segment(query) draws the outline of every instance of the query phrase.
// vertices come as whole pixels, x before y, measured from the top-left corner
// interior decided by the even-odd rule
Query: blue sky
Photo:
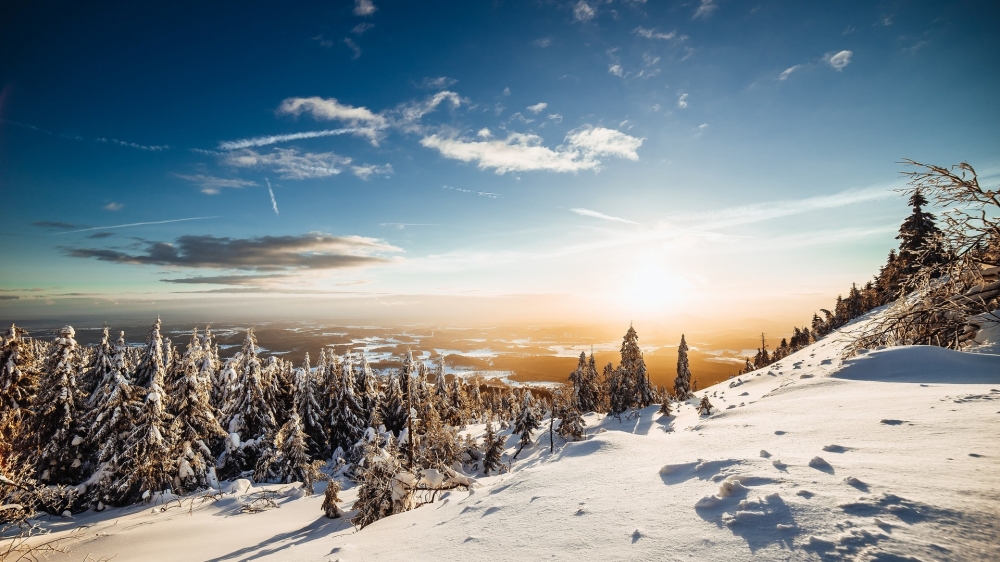
[[[804,318],[854,282],[875,275],[908,208],[897,194],[902,157],[948,165],[967,160],[993,183],[1000,169],[997,96],[1000,10],[993,2],[739,2],[735,1],[403,2],[342,0],[319,3],[165,3],[66,7],[60,10],[23,1],[4,6],[0,19],[0,186],[5,204],[0,209],[0,316],[15,319],[122,308],[153,311],[172,306],[269,314],[276,310],[329,313],[434,315],[462,319],[462,311],[537,319],[655,318],[728,314]]]

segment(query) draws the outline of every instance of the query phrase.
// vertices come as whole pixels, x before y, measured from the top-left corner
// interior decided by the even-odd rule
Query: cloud
[[[201,185],[201,191],[206,194],[218,194],[221,188],[235,188],[237,189],[245,187],[258,186],[256,182],[248,180],[224,178],[200,174],[190,175],[174,174],[179,178]]]
[[[429,89],[443,89],[452,86],[459,81],[456,79],[444,76],[434,78],[426,77],[421,81],[421,87]]]
[[[597,211],[581,208],[572,208],[570,211],[579,215],[615,222],[619,222],[631,224],[638,224],[636,222],[618,217],[607,215]]]
[[[693,19],[700,18],[708,18],[718,7],[714,0],[700,0],[700,3],[693,16]]]
[[[113,138],[98,137],[94,139],[99,142],[113,144],[126,147],[139,149],[146,151],[157,152],[171,149],[171,146],[167,145],[144,145],[132,142],[123,141]]]
[[[357,236],[339,236],[318,232],[313,232],[297,236],[267,236],[244,239],[203,235],[184,235],[173,243],[148,241],[143,253],[128,253],[111,249],[61,248],[67,255],[80,258],[90,258],[113,263],[190,268],[225,269],[259,271],[322,270],[346,268],[377,264],[389,261],[383,254],[403,251],[379,239]]]
[[[272,208],[276,216],[279,216],[279,210],[277,205],[275,196],[271,185],[268,179],[266,177],[265,179],[270,197]]]
[[[542,48],[546,48],[550,46],[552,42],[551,39],[546,37],[547,38],[540,38],[533,41],[532,44],[537,47]]]
[[[459,192],[473,194],[483,197],[492,199],[496,199],[501,195],[496,193],[490,192],[478,191],[460,188],[445,185],[441,188]]]
[[[333,98],[323,98],[315,97],[295,97],[285,99],[277,110],[278,114],[298,116],[303,113],[307,113],[317,120],[334,120],[343,122],[353,128],[352,133],[369,139],[373,145],[377,146],[381,131],[388,127],[389,123],[385,116],[375,113],[364,107],[356,107],[341,103]]]
[[[138,226],[155,225],[190,221],[215,219],[219,216],[205,216],[203,217],[193,217],[176,219],[172,219],[156,221],[150,221],[104,226],[83,228],[62,232],[56,234],[68,234],[101,230],[134,227]],[[64,223],[55,223],[59,225]]]
[[[297,140],[335,136],[346,134],[353,134],[367,137],[371,135],[371,130],[364,128],[342,128],[336,129],[264,136],[219,142],[219,150],[233,150],[243,148],[258,147]]]
[[[263,167],[273,170],[279,174],[282,179],[294,179],[299,180],[334,176],[340,174],[353,159],[338,155],[332,152],[318,153],[300,153],[295,149],[274,148],[270,153],[262,153],[249,149],[245,149],[228,153],[223,158],[224,163],[231,166],[248,168]]]
[[[0,300],[19,300],[20,298],[19,296],[13,295],[0,295]]]
[[[787,80],[790,75],[794,72],[800,69],[804,65],[798,64],[788,68],[781,72],[779,76],[779,80],[783,81]]]
[[[355,6],[353,12],[355,16],[371,16],[377,11],[377,7],[373,4],[372,0],[355,0]]]
[[[489,128],[484,127],[477,132],[477,137],[488,139],[488,138],[492,137],[492,133]]]
[[[585,0],[581,0],[573,7],[573,12],[574,20],[582,22],[590,21],[595,15],[595,10]]]
[[[551,114],[549,115],[548,115],[547,119],[555,121],[557,123],[561,123],[564,117],[560,114]]]
[[[110,232],[97,232],[86,237],[89,239],[102,239],[114,236],[114,233]]]
[[[364,22],[356,25],[350,32],[354,34],[360,36],[365,33],[365,32],[374,28],[374,24],[368,23],[369,22]]]
[[[375,175],[388,176],[392,174],[393,170],[392,166],[388,163],[383,165],[370,165],[352,166],[351,169],[352,173],[359,178],[366,181]]]
[[[544,102],[540,102],[538,103],[527,107],[527,110],[533,113],[537,114],[544,110],[548,107],[548,104]]]
[[[542,145],[543,138],[533,134],[511,133],[504,139],[476,141],[433,134],[423,138],[420,142],[423,146],[437,150],[445,157],[465,162],[476,162],[480,169],[494,169],[499,175],[509,172],[532,171],[577,172],[583,170],[600,170],[601,157],[610,156],[638,160],[636,151],[643,141],[615,130],[598,127],[586,127],[566,135],[564,145],[551,149]]]
[[[343,40],[344,44],[350,48],[352,52],[352,59],[357,59],[361,57],[362,51],[358,45],[351,39],[346,36]]]
[[[80,228],[84,225],[80,225],[58,221],[37,221],[30,224],[36,227],[49,229],[50,230],[71,230]]]
[[[678,98],[677,107],[682,109],[688,107],[688,101],[687,103],[688,93],[681,92]]]
[[[414,101],[399,105],[392,113],[391,125],[406,132],[421,132],[417,124],[423,117],[437,109],[440,105],[445,103],[453,108],[459,108],[465,100],[455,92],[443,90],[422,101]]]
[[[232,285],[254,285],[259,284],[263,281],[268,281],[287,278],[287,275],[277,274],[268,274],[264,275],[233,275],[205,276],[171,279],[160,279],[161,282],[180,284],[209,284]]]
[[[610,65],[608,70],[610,74],[620,77],[624,77],[625,73],[621,65],[617,64]]]
[[[837,71],[841,71],[850,63],[853,52],[848,50],[842,50],[842,51],[824,56],[824,61],[826,62]]]
[[[673,31],[666,33],[659,32],[655,29],[648,29],[640,26],[633,30],[634,33],[648,39],[669,40],[667,41],[677,38],[677,32]]]
[[[110,211],[116,211],[121,210],[125,205],[120,203],[114,202],[110,202],[102,207],[104,209]]]

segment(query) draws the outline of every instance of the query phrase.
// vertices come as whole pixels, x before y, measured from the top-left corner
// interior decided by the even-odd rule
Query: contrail
[[[295,140],[307,139],[339,135],[359,132],[358,128],[343,128],[339,129],[306,132],[278,135],[274,135],[227,141],[219,143],[219,149],[228,151],[254,147],[258,147]]]
[[[279,214],[279,212],[275,197],[270,183],[268,178],[265,178],[270,196],[273,209],[277,217]]]
[[[94,227],[56,233],[54,234],[62,234],[77,233],[98,230],[103,230],[130,227],[148,225],[153,225],[180,222],[198,220],[203,220],[219,218],[221,216],[210,216],[206,217],[196,217],[156,221],[142,222],[108,226]]]

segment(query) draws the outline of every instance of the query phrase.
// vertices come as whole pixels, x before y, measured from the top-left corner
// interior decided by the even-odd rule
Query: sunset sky
[[[995,2],[750,2],[730,1],[410,2],[332,0],[323,2],[228,2],[80,3],[57,9],[39,2],[5,2],[0,12],[0,320],[141,312],[201,315],[429,319],[459,322],[502,320],[649,320],[732,317],[807,319],[851,285],[876,274],[908,209],[898,192],[902,158],[948,165],[968,160],[990,186],[1000,177],[1000,32],[1000,8]]]

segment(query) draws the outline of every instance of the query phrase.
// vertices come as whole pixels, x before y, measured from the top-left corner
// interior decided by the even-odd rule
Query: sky
[[[535,321],[691,323],[732,318],[807,319],[851,285],[876,275],[908,210],[899,192],[903,158],[945,165],[968,161],[989,184],[1000,176],[1000,105],[997,101],[1000,9],[995,2],[740,2],[735,0],[522,2],[391,2],[384,0],[331,0],[323,2],[196,2],[86,3],[54,7],[33,1],[5,2],[0,13],[0,314],[3,320],[172,313],[177,317],[310,317],[472,323]]]

